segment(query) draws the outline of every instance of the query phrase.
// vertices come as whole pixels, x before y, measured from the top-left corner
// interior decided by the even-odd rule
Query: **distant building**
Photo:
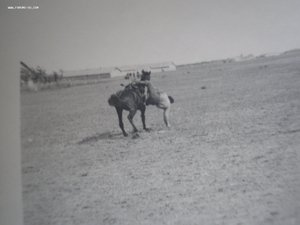
[[[150,68],[151,72],[155,73],[156,72],[174,71],[176,71],[176,65],[172,62],[167,62],[165,63],[159,63],[150,65]]]
[[[126,76],[126,75],[131,73],[132,74],[134,73],[135,75],[138,71],[136,67],[122,66],[124,67],[115,67],[111,73],[111,77]]]
[[[80,70],[68,71],[64,71],[63,76],[64,79],[95,79],[106,78],[110,78],[111,76],[111,68],[100,68],[96,69],[90,69]]]
[[[175,71],[176,69],[176,65],[172,62],[166,62],[162,63],[149,64],[139,65],[126,66],[112,67],[105,67],[94,69],[77,70],[71,71],[64,71],[63,76],[64,79],[97,79],[115,77],[125,76],[128,74],[133,74],[137,75],[139,73],[140,75],[142,70],[150,71],[153,73],[169,71]]]
[[[165,62],[163,63],[148,64],[140,65],[125,66],[115,67],[111,73],[111,75],[112,77],[125,76],[130,73],[135,73],[133,74],[141,73],[142,70],[150,71],[153,73],[169,71],[175,71],[176,69],[176,65],[172,62]]]

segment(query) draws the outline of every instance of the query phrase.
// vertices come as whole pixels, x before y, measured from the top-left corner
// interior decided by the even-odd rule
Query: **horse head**
[[[151,71],[147,71],[149,72],[142,70],[141,81],[146,81],[146,80],[150,81],[150,80],[151,76],[150,78]]]

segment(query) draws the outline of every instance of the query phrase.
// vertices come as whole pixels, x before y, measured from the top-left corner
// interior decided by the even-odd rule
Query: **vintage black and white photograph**
[[[54,1],[36,0],[11,0],[1,4],[2,19],[6,21],[4,30],[11,44],[3,45],[1,49],[14,57],[14,62],[18,67],[18,91],[20,95],[20,132],[23,217],[24,225],[156,225],[165,224],[189,225],[196,224],[219,225],[223,224],[242,225],[272,224],[281,225],[295,225],[300,223],[299,209],[300,92],[300,1],[296,0],[226,0],[222,1],[210,0],[111,0],[91,1],[69,0]]]

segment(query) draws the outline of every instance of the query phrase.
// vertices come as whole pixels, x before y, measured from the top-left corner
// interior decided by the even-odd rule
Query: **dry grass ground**
[[[146,124],[152,129],[149,133],[143,131],[139,113],[133,118],[140,131],[139,138],[123,137],[119,128],[115,110],[107,104],[108,97],[120,88],[121,79],[113,79],[107,82],[35,93],[23,93],[21,97],[21,120],[23,184],[25,224],[30,225],[55,224],[126,224],[131,225],[152,224],[287,224],[299,224],[299,160],[300,138],[300,53],[236,63],[214,64],[181,67],[175,72],[152,75],[152,83],[175,98],[175,102],[172,106],[170,118],[172,129],[165,129],[163,122],[162,111],[152,106],[146,108]],[[132,130],[131,126],[125,117],[125,129]]]

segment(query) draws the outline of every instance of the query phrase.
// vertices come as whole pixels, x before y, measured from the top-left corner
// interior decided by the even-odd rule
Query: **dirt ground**
[[[21,93],[21,122],[24,214],[25,225],[41,225],[45,224],[70,225],[122,224],[131,225],[176,224],[180,225],[205,224],[279,224],[300,224],[299,207],[300,94],[300,53],[282,55],[242,62],[224,63],[211,63],[178,67],[177,71],[151,75],[153,85],[165,91],[175,99],[170,115],[171,129],[164,128],[162,111],[152,106],[146,108],[146,122],[151,131],[147,132],[143,131],[139,112],[134,118],[135,124],[140,130],[138,138],[124,137],[119,129],[116,111],[107,104],[108,97],[120,88],[121,79],[104,80],[100,83],[34,93]],[[131,131],[132,127],[127,120],[127,112],[124,117],[126,131]]]

